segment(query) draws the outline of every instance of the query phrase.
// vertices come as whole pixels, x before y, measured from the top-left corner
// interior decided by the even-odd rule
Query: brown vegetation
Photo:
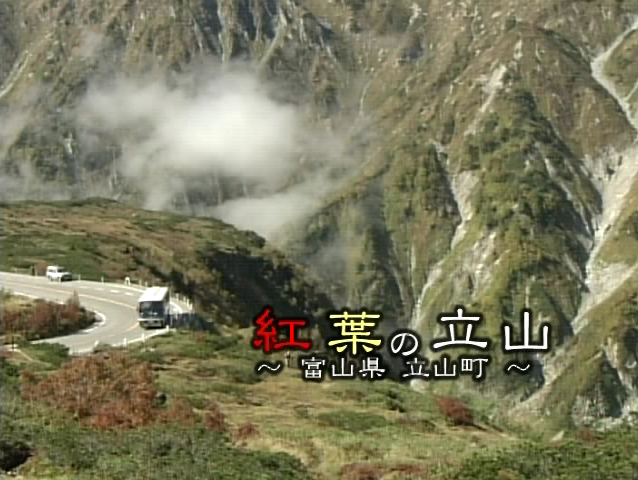
[[[594,445],[598,443],[598,438],[596,432],[595,432],[589,428],[585,427],[580,429],[575,432],[575,437],[580,441],[584,443]]]
[[[248,422],[238,426],[237,431],[235,435],[235,440],[238,442],[245,442],[246,440],[259,434],[258,428],[252,422]]]
[[[174,398],[165,409],[158,407],[155,402],[157,390],[154,384],[153,373],[149,364],[137,361],[120,352],[109,353],[76,358],[66,363],[57,371],[40,380],[27,371],[22,371],[22,395],[24,400],[42,402],[56,409],[71,413],[77,419],[86,424],[99,428],[130,428],[155,423],[191,426],[203,423],[186,398]],[[216,402],[212,401],[206,412],[203,424],[212,431],[227,432],[228,428],[223,413]]]
[[[459,399],[451,396],[439,396],[435,398],[436,405],[439,411],[452,425],[461,426],[474,426],[474,419],[472,410]]]
[[[39,300],[27,305],[23,305],[19,308],[5,308],[0,317],[0,334],[13,336],[18,335],[28,340],[58,336],[67,334],[89,326],[94,322],[94,315],[81,307],[77,293],[75,293],[63,304]]]
[[[161,412],[157,419],[159,423],[172,424],[177,424],[185,426],[194,426],[200,423],[200,419],[193,409],[189,401],[185,398],[180,397],[173,400],[164,411]]]
[[[213,400],[211,400],[206,410],[204,423],[209,430],[216,432],[227,432],[229,429],[226,420],[225,416],[222,411],[218,404]]]
[[[420,466],[412,464],[400,464],[364,463],[345,464],[341,469],[340,474],[340,480],[381,480],[384,475],[395,474],[401,474],[398,478],[423,479],[427,478],[428,470]]]
[[[28,382],[23,385],[23,398],[30,400],[40,400],[56,409],[70,412],[77,418],[95,426],[104,428],[113,426],[124,427],[133,427],[149,423],[153,417],[153,400],[156,392],[153,383],[152,369],[145,363],[138,363],[119,353],[77,358],[62,365],[59,370],[38,382]]]

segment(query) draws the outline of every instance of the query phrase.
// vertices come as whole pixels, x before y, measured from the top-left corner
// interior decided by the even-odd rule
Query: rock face
[[[437,314],[460,304],[485,316],[479,331],[495,340],[486,388],[502,389],[515,399],[527,399],[515,411],[547,411],[575,419],[622,417],[638,407],[638,154],[636,143],[638,124],[638,1],[444,1],[206,0],[120,1],[8,0],[0,6],[0,90],[3,130],[0,136],[4,191],[44,197],[70,188],[72,195],[99,192],[136,201],[136,185],[126,181],[127,131],[89,136],[69,112],[80,105],[92,82],[117,74],[129,76],[150,72],[170,85],[184,72],[210,57],[227,64],[236,58],[251,61],[260,78],[278,83],[277,102],[295,105],[315,131],[337,132],[344,144],[336,155],[350,158],[347,174],[330,173],[341,181],[291,229],[273,240],[325,278],[337,303],[383,311],[385,330],[411,325],[427,339],[444,333],[436,324]],[[535,365],[533,376],[502,375],[502,366],[508,359],[499,349],[502,319],[518,324],[522,307],[532,309],[535,325],[545,320],[552,325],[552,354],[527,356]],[[197,212],[260,193],[258,182],[239,180],[232,173],[199,171],[182,190],[180,203]],[[304,159],[276,192],[294,191],[310,169],[326,163],[322,149],[296,147],[284,153]]]

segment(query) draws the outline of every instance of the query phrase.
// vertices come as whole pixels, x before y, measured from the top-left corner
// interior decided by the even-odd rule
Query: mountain
[[[12,66],[0,66],[0,106],[3,197],[44,199],[101,194],[149,207],[216,216],[243,228],[253,229],[321,276],[335,304],[383,311],[385,332],[410,325],[426,339],[446,334],[435,318],[459,305],[485,316],[478,332],[493,339],[488,380],[475,388],[511,401],[513,415],[541,411],[566,424],[623,417],[638,408],[638,161],[636,142],[638,98],[638,1],[485,1],[243,0],[85,1],[4,0],[0,12],[0,51]],[[517,355],[534,363],[531,376],[501,375],[508,358],[500,349],[503,320],[518,325],[523,307],[532,309],[534,326],[548,321],[552,328],[550,355]]]

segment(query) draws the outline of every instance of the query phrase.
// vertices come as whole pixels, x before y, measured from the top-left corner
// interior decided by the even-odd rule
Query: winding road
[[[141,341],[146,338],[166,333],[168,329],[154,330],[144,330],[138,326],[136,313],[137,301],[145,288],[128,285],[87,281],[51,282],[44,277],[34,277],[26,275],[0,272],[0,287],[13,294],[59,302],[65,301],[76,291],[82,306],[96,313],[98,321],[93,326],[70,335],[43,340],[43,342],[59,343],[67,346],[72,354],[89,353],[97,343],[109,344],[115,346]],[[186,303],[173,299],[171,305],[174,313],[187,312],[191,310]]]

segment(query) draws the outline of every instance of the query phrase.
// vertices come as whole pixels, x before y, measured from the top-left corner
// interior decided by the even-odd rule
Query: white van
[[[65,269],[65,267],[52,265],[47,267],[46,273],[46,277],[51,281],[57,281],[61,282],[67,280],[72,280],[72,274]]]

